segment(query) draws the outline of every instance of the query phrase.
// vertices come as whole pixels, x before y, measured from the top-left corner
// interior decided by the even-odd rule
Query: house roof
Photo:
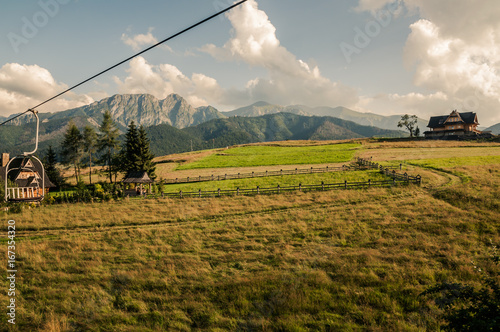
[[[430,128],[435,128],[444,127],[444,124],[446,120],[450,117],[450,115],[447,115],[443,116],[435,116],[430,118],[429,122],[430,123],[426,126]],[[463,120],[463,123],[468,124],[478,124],[476,120],[477,118],[476,113],[472,112],[468,112],[460,113],[456,112],[459,117]]]
[[[23,168],[31,170],[39,176],[43,172],[43,167],[41,163],[37,159],[19,156],[18,156],[10,163],[9,168],[14,170],[9,173],[9,179],[16,182],[17,185],[21,187],[27,187],[34,186],[33,181],[36,177],[31,176],[27,179],[17,179]],[[50,180],[44,171],[44,180],[45,188],[52,188],[56,187]],[[5,178],[6,167],[0,167],[0,177],[3,181]]]
[[[124,183],[151,183],[154,181],[149,178],[149,177],[146,171],[130,171],[122,181]]]

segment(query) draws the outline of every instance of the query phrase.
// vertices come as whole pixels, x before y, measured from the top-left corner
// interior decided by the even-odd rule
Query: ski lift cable
[[[142,54],[172,39],[212,19],[238,6],[247,1],[248,0],[242,0],[204,19],[177,33],[139,52],[116,64],[81,82],[52,97],[41,103],[14,117],[7,120],[0,124],[1,126],[19,117],[28,112],[35,112],[35,109],[54,99],[55,99],[68,92],[105,73]]]

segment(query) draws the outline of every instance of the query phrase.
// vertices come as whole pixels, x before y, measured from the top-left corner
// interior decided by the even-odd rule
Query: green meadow
[[[494,267],[488,260],[492,244],[500,244],[500,167],[495,146],[486,146],[479,156],[462,156],[455,161],[453,154],[457,147],[433,142],[437,154],[427,153],[428,142],[382,144],[368,141],[362,145],[350,144],[321,147],[334,156],[334,151],[349,153],[351,158],[372,156],[378,163],[395,164],[406,160],[404,171],[424,177],[422,186],[329,191],[246,197],[163,199],[127,199],[102,203],[44,205],[14,214],[0,212],[6,232],[8,219],[16,220],[17,308],[15,326],[8,325],[5,318],[0,321],[0,330],[9,331],[442,331],[442,310],[421,293],[439,282],[454,282],[478,286],[483,278],[474,265],[491,272]],[[380,176],[371,171],[303,175],[203,183],[213,189],[221,185],[271,186],[277,183],[335,181],[350,176],[354,178],[375,178]],[[192,163],[235,165],[236,161],[222,163],[226,156],[214,156],[208,161],[202,158]],[[245,159],[244,149],[266,155],[266,146],[234,148]],[[283,158],[297,165],[297,159],[311,163],[296,146],[296,158]],[[0,302],[6,304],[8,281],[4,279]],[[7,250],[6,235],[0,244]],[[3,255],[1,264],[7,266],[7,256]],[[271,152],[266,162],[274,160]]]
[[[245,167],[271,165],[288,165],[311,164],[341,163],[350,161],[353,157],[357,149],[361,148],[361,144],[337,144],[310,146],[269,146],[261,145],[238,147],[225,150],[208,156],[198,161],[178,166],[178,170],[205,168],[240,167]]]

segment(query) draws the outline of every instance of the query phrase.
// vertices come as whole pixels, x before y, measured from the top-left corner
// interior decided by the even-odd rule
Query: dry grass
[[[75,330],[108,331],[273,330],[300,331],[304,330],[439,331],[438,309],[418,295],[429,286],[443,280],[471,283],[480,281],[470,262],[482,263],[488,241],[500,243],[500,164],[491,163],[482,167],[443,164],[439,170],[420,165],[410,165],[414,171],[421,172],[428,184],[422,187],[303,193],[283,195],[210,199],[154,200],[133,200],[109,203],[49,206],[25,211],[18,215],[3,215],[4,220],[14,218],[19,229],[17,246],[19,270],[18,323],[11,331],[54,331]],[[0,292],[0,302],[7,303],[7,292]],[[397,148],[398,154],[411,154],[408,148]],[[1,320],[0,329],[7,330],[6,321]],[[455,173],[470,178],[466,183]]]

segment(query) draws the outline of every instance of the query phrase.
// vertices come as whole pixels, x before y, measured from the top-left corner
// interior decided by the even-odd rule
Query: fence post
[[[299,184],[299,191],[302,191],[302,188],[300,187],[302,187],[300,182]]]
[[[199,198],[201,198],[202,194],[202,192],[200,188],[199,190]]]
[[[254,171],[252,171],[252,179],[254,176]]]
[[[295,174],[298,174],[298,171],[296,167],[295,172]]]
[[[368,181],[368,185],[370,188],[371,184],[371,179],[369,179]]]
[[[417,175],[416,178],[418,184],[421,185],[421,176],[419,175]]]
[[[324,182],[323,180],[321,184],[322,185],[322,189],[324,192]]]
[[[237,188],[237,197],[239,194],[239,190],[240,190],[238,186]]]
[[[187,177],[187,181],[188,183],[190,178],[188,177]]]
[[[238,173],[238,180],[240,177],[240,173]]]
[[[211,176],[213,182],[214,178],[214,175],[213,174]]]
[[[280,186],[278,183],[277,188],[277,192],[279,195],[280,191]]]
[[[221,190],[222,189],[218,188],[218,197],[220,197]]]
[[[283,170],[281,168],[280,173],[281,177],[283,174]]]
[[[181,189],[179,193],[180,197],[181,199],[182,197],[182,191]]]
[[[400,163],[400,170],[402,170],[402,163]]]
[[[266,170],[265,175],[267,178],[268,174],[268,170]]]
[[[345,189],[347,189],[347,180],[345,180],[344,185]]]
[[[201,174],[199,177],[199,182],[201,182]]]
[[[227,174],[225,174],[224,179],[227,180]]]
[[[260,188],[261,187],[257,186],[257,194],[261,193],[260,192]]]
[[[176,184],[178,182],[178,178],[176,178],[175,181]]]
[[[218,175],[217,181],[220,181],[220,175]]]
[[[313,167],[311,167],[310,172],[311,173],[313,173]]]

